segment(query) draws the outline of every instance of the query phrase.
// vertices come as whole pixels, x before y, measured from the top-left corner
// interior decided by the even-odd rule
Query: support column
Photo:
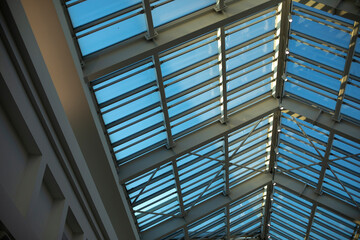
[[[142,4],[145,15],[145,18],[147,26],[147,32],[145,36],[145,37],[147,40],[151,40],[157,36],[158,35],[154,28],[152,15],[150,3],[150,0],[142,0]]]
[[[228,120],[227,105],[227,84],[226,77],[227,79],[226,64],[226,59],[225,38],[225,28],[223,27],[219,27],[217,35],[219,39],[218,42],[218,48],[219,52],[218,59],[220,63],[219,66],[220,75],[219,79],[220,87],[220,93],[221,113],[221,117],[220,122],[225,124]]]
[[[276,49],[275,57],[278,57],[277,66],[274,70],[276,73],[276,83],[274,95],[281,103],[282,99],[284,90],[284,81],[283,76],[286,72],[286,59],[288,42],[289,34],[289,30],[290,26],[288,18],[291,11],[291,0],[284,0],[281,4],[281,15],[280,30],[277,25],[278,46]]]
[[[308,240],[310,235],[311,230],[313,221],[314,219],[317,206],[317,203],[315,202],[312,207],[311,212],[309,219],[309,220],[306,232],[304,239],[304,240]]]
[[[171,130],[170,122],[166,98],[161,69],[159,58],[159,56],[157,53],[153,55],[153,62],[155,67],[157,79],[156,80],[160,97],[160,103],[162,110],[164,122],[165,130],[166,128],[167,140],[167,148],[169,149],[174,147],[174,143]]]
[[[273,198],[274,186],[272,182],[270,182],[267,186],[266,198],[265,202],[263,219],[263,223],[261,235],[261,239],[266,239],[267,235],[268,237],[270,226],[270,221],[271,213],[272,201],[271,199]]]
[[[225,134],[224,139],[223,149],[225,165],[224,163],[224,178],[225,182],[224,191],[224,195],[226,196],[230,194],[230,190],[229,181],[230,181],[229,176],[229,168],[230,164],[229,151],[228,134]]]

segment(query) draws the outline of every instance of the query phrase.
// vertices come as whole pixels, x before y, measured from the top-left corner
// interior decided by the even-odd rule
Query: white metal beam
[[[182,155],[190,152],[198,148],[203,145],[211,142],[224,136],[224,135],[234,131],[248,124],[272,113],[278,108],[278,101],[270,97],[264,100],[236,113],[232,115],[227,124],[221,124],[220,122],[216,122],[205,127],[178,140],[175,147],[170,150],[164,148],[160,148],[137,158],[124,165],[119,167],[118,172],[120,182],[123,183],[150,170],[168,162]]]
[[[338,215],[350,220],[357,224],[360,224],[360,210],[353,206],[341,200],[326,193],[324,193],[321,195],[317,194],[316,189],[300,181],[288,176],[283,174],[277,173],[274,180],[278,185],[308,200],[313,203],[317,203],[318,205],[327,209],[333,212]]]
[[[220,27],[228,24],[274,6],[281,0],[254,0],[250,1],[242,0],[240,1],[234,1],[226,10],[226,14],[218,13],[210,8],[197,17],[183,21],[173,26],[168,26],[159,31],[159,35],[152,41],[147,41],[141,38],[126,43],[126,47],[120,44],[111,48],[111,51],[104,51],[88,57],[85,61],[85,65],[83,69],[85,77],[90,81],[105,75],[141,60],[151,56],[155,53],[163,51],[198,36],[215,30]]]

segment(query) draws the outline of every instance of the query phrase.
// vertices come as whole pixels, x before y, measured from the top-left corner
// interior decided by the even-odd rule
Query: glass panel
[[[69,14],[71,18],[74,29],[75,28],[83,25],[111,14],[130,7],[141,3],[141,0],[122,0],[121,2],[116,0],[104,0],[100,1],[96,0],[91,0],[81,1],[75,4],[76,0],[74,0],[65,2],[68,8]]]
[[[326,42],[329,42],[342,47],[348,48],[350,41],[350,35],[352,24],[343,24],[343,21],[349,21],[345,19],[340,17],[333,18],[336,15],[329,15],[322,11],[319,11],[313,8],[309,8],[302,4],[294,2],[293,14],[292,18],[291,29],[295,30],[322,40]],[[335,20],[337,19],[341,19],[341,21]]]
[[[168,50],[161,55],[161,67],[164,78],[165,91],[167,99],[172,130],[173,135],[178,138],[184,135],[220,118],[220,104],[219,63],[217,59],[218,52],[215,31],[202,37]]]
[[[153,20],[154,22],[154,26],[157,27],[177,19],[204,8],[211,5],[213,5],[217,2],[214,0],[204,0],[200,1],[186,0],[175,0],[171,1],[167,0],[160,0],[151,6],[155,7],[152,11]]]
[[[332,213],[324,208],[318,207],[317,208],[313,222],[312,229],[310,234],[310,238],[319,239],[351,239],[353,235],[356,224],[350,221]]]
[[[244,237],[248,237],[255,238],[259,236],[261,231],[262,217],[262,210],[264,203],[265,205],[266,188],[262,188],[255,191],[231,204],[229,208],[230,219],[230,235],[233,236]]]
[[[236,22],[232,24],[227,27],[225,32],[227,36],[226,37],[226,51],[234,47],[249,41],[266,33],[275,30],[275,16],[276,12],[274,10],[261,15],[257,18],[246,20],[241,20],[240,22]],[[273,46],[270,48],[273,49]]]
[[[193,223],[188,226],[189,238],[192,239],[220,239],[226,236],[225,216],[225,212],[224,209],[222,209],[209,215]]]
[[[321,168],[322,157],[324,156],[328,139],[329,132],[299,119],[291,117],[291,116],[283,112],[281,120],[281,125],[280,140],[278,150],[277,168],[282,173],[287,174],[311,185],[316,187],[318,183],[318,179]]]
[[[224,177],[223,179],[224,170],[223,166],[224,156],[222,151],[223,145],[223,140],[218,140],[208,144],[200,148],[195,150],[191,153],[178,158],[177,162],[181,187],[185,209],[189,210],[194,206],[214,196],[214,195],[222,193],[224,188]]]
[[[335,135],[331,152],[329,159],[330,159],[330,168],[326,170],[326,175],[324,181],[323,187],[324,191],[339,198],[348,202],[353,205],[359,204],[360,202],[360,157],[358,154],[360,153],[360,144],[347,139],[338,135]]]
[[[102,117],[117,160],[122,164],[141,154],[146,149],[151,150],[164,144],[166,139],[165,129],[163,125],[163,118],[160,106],[160,99],[156,83],[156,74],[152,62],[146,61],[138,67],[129,67],[118,71],[92,82],[93,91],[97,100]]]
[[[145,32],[146,30],[145,16],[141,12],[141,10],[137,9],[135,10],[115,18],[76,33],[80,48],[83,56],[93,53],[102,49],[110,46],[134,36]]]
[[[134,179],[129,181],[125,184],[134,214],[141,232],[149,228],[153,227],[170,218],[180,214],[180,210],[179,205],[172,165],[169,163],[148,172]]]
[[[233,23],[225,28],[226,37],[225,38],[227,63],[226,61],[227,75],[228,109],[230,115],[244,107],[248,106],[271,95],[271,85],[273,81],[274,60],[275,36],[275,19],[276,11],[273,9],[263,11],[263,14],[258,14],[250,18]]]
[[[266,168],[266,163],[269,159],[268,153],[271,139],[272,116],[257,121],[230,134],[229,135],[229,149],[230,163],[231,163],[229,171],[230,175],[230,189],[253,177],[263,172]]]
[[[269,234],[271,238],[284,239],[302,239],[305,237],[308,221],[311,211],[312,204],[298,196],[291,193],[279,187],[275,186],[274,190],[272,208],[272,212],[270,222],[270,229]]]
[[[304,99],[311,104],[318,105],[322,109],[329,112],[334,112],[338,94],[340,87],[340,80],[344,70],[346,57],[350,42],[353,21],[349,20],[294,2],[293,5],[291,28],[288,49],[289,47],[289,55],[287,58],[287,81],[285,84],[285,96],[294,97],[298,99]]]

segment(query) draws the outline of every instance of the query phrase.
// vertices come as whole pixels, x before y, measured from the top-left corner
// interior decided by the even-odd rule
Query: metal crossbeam
[[[289,29],[290,23],[289,25],[288,17],[291,11],[291,0],[285,0],[282,2],[281,13],[280,31],[279,35],[280,37],[278,51],[277,50],[278,60],[277,67],[276,82],[275,97],[281,101],[283,96],[284,86],[284,81],[282,77],[286,70],[286,49],[288,44],[289,34]]]
[[[201,203],[193,207],[192,209],[185,218],[174,218],[167,221],[163,222],[152,228],[143,232],[141,236],[143,240],[158,239],[169,234],[206,216],[209,214],[227,206],[229,204],[247,195],[263,186],[267,184],[271,181],[271,175],[267,174],[260,174],[255,177],[233,188],[229,196],[225,196],[220,194]]]
[[[223,123],[226,123],[228,119],[227,106],[228,101],[227,98],[227,78],[226,63],[227,59],[226,59],[225,38],[225,28],[221,26],[218,30],[218,34],[217,34],[219,38],[218,42],[218,46],[219,54],[218,59],[220,63],[219,66],[220,75],[219,79],[220,87],[220,93],[221,113],[221,117],[220,121]]]
[[[170,151],[165,148],[160,148],[137,158],[119,167],[118,175],[121,183],[123,183],[133,178],[149,171],[152,169],[162,165],[180,156],[190,152],[204,145],[222,137],[227,134],[241,128],[274,112],[278,107],[278,103],[276,99],[270,98],[266,99],[232,115],[227,124],[221,124],[220,122],[216,122],[205,127],[193,133],[191,133],[178,140],[175,147]]]
[[[321,195],[317,194],[316,189],[312,187],[307,185],[302,182],[291,177],[283,174],[277,173],[274,179],[277,185],[286,189],[289,191],[302,197],[313,203],[317,203],[318,205],[327,209],[338,215],[350,220],[357,224],[360,224],[360,210],[353,206],[341,200],[326,193],[324,193]]]
[[[160,103],[162,110],[164,121],[165,128],[167,135],[167,148],[171,148],[174,147],[174,143],[172,134],[171,129],[170,120],[169,116],[167,103],[164,86],[163,81],[161,68],[159,59],[159,55],[157,53],[153,55],[153,62],[155,67],[156,73],[157,79],[156,77],[158,89],[160,96]]]
[[[102,52],[97,55],[96,53],[91,57],[85,60],[85,65],[83,69],[84,74],[88,81],[91,81],[146,58],[151,56],[155,53],[161,52],[177,45],[181,42],[185,42],[204,34],[243,18],[247,17],[274,6],[280,2],[280,0],[253,0],[251,1],[234,1],[226,10],[226,14],[219,14],[210,9],[197,17],[193,18],[162,30],[161,34],[151,42],[144,39],[135,39],[124,48],[120,43],[119,47],[115,47],[110,51]]]
[[[346,87],[349,77],[352,60],[355,52],[356,41],[357,41],[359,30],[359,22],[354,21],[354,25],[353,30],[351,34],[351,38],[347,55],[343,74],[341,79],[341,83],[336,104],[335,110],[334,117],[333,117],[335,121],[340,121],[340,113],[341,108],[345,95],[345,91]]]
[[[317,203],[313,203],[313,204],[309,218],[309,219],[306,232],[304,239],[304,240],[308,240],[309,238],[312,226],[316,211],[317,205]]]
[[[145,18],[147,26],[147,32],[145,36],[145,37],[147,40],[151,40],[152,39],[158,35],[155,30],[154,28],[152,15],[150,3],[150,0],[142,0],[142,4],[145,14]]]

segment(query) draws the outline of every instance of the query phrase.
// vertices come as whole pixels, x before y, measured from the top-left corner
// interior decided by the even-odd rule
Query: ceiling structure
[[[119,175],[119,180],[126,190],[128,202],[142,239],[358,239],[360,219],[360,76],[359,5],[352,1],[225,1],[221,0],[187,1],[182,0],[136,1],[117,1],[73,0],[64,2],[64,8],[85,77],[97,108]]]

